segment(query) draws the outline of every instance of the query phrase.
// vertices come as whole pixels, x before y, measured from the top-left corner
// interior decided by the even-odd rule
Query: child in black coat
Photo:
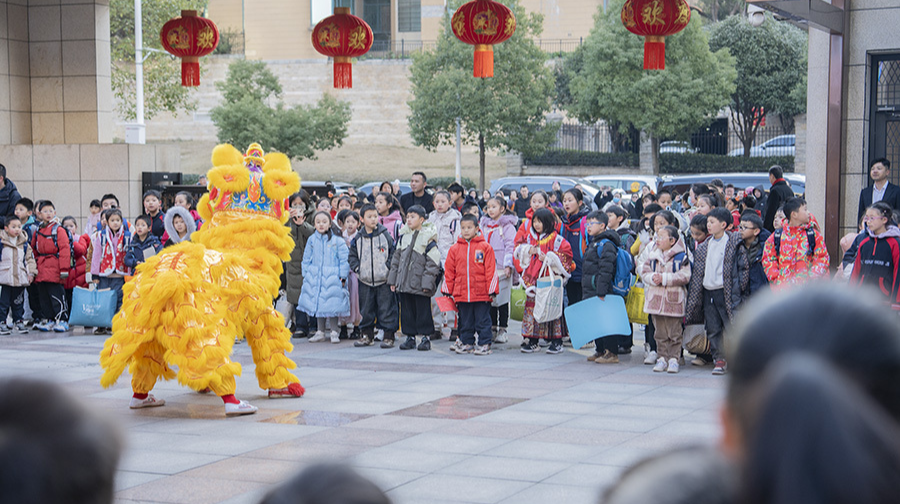
[[[614,230],[608,228],[608,215],[600,211],[595,211],[586,216],[585,225],[590,242],[584,254],[582,285],[583,300],[596,295],[602,299],[607,295],[612,294],[612,284],[616,273],[617,255],[620,242],[619,234]],[[618,363],[618,336],[608,336],[595,340],[596,352],[587,359],[597,363],[606,364]]]

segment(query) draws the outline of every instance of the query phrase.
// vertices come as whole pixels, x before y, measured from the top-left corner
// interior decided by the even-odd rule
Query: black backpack
[[[54,256],[59,260],[58,230],[61,224],[55,223],[51,227],[51,235],[54,245],[57,250],[56,254],[42,254],[37,252],[37,248],[33,247],[35,255],[42,256]],[[68,237],[70,253],[70,269],[74,270],[76,261],[74,247],[74,240],[73,236],[69,230],[63,227]],[[35,234],[39,234],[40,227]]]
[[[812,227],[808,227],[806,231],[807,238],[808,244],[807,256],[813,256],[816,245],[815,242],[815,231]],[[780,253],[781,239],[783,233],[783,229],[777,229],[774,234],[774,243],[776,250],[776,257],[780,257]]]

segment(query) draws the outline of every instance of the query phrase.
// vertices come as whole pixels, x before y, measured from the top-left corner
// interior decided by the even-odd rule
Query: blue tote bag
[[[101,290],[92,290],[79,287],[75,287],[73,293],[71,314],[69,318],[69,324],[82,326],[111,328],[117,301],[116,291],[107,289]]]

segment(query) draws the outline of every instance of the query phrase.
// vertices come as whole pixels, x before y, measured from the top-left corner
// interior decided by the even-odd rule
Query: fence
[[[550,149],[605,153],[610,152],[638,152],[639,140],[636,132],[632,132],[631,138],[622,138],[614,139],[605,123],[589,124],[585,125],[575,122],[565,122],[560,125],[556,140]],[[718,119],[711,125],[689,135],[689,140],[662,139],[661,144],[661,153],[695,153],[725,155],[729,154],[739,156],[743,151],[743,145],[736,131],[728,128],[728,119]],[[786,134],[776,119],[773,124],[760,127],[756,134],[753,146],[758,146]],[[773,155],[793,155],[793,138],[785,138],[783,145],[767,148]]]

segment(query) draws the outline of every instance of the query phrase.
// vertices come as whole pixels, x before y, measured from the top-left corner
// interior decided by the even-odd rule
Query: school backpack
[[[43,256],[52,255],[59,259],[58,230],[61,224],[55,223],[51,227],[51,231],[50,235],[52,238],[54,246],[58,251],[54,254],[44,254],[38,253],[36,247],[34,250],[36,255]],[[73,236],[69,230],[65,228],[63,228],[66,232],[68,237],[70,253],[70,269],[74,270],[76,261],[75,256]],[[39,235],[39,227],[35,232]]]
[[[673,256],[674,265],[672,274],[678,272],[681,268],[686,258],[685,252],[679,252]],[[657,259],[651,259],[650,263],[652,271],[655,271],[658,263]]]
[[[613,294],[626,297],[635,281],[635,277],[633,273],[635,267],[633,258],[629,251],[617,246],[616,263],[616,267],[611,289]],[[597,244],[599,255],[602,246],[610,240],[603,238]]]
[[[807,256],[813,257],[816,246],[815,241],[815,229],[811,226],[807,228],[806,232],[808,244]],[[780,257],[781,238],[783,233],[783,229],[777,229],[774,234],[774,241],[776,257]]]

